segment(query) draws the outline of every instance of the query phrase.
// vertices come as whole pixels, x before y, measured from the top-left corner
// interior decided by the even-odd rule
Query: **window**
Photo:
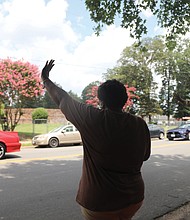
[[[73,128],[74,127],[70,126],[66,128],[65,131],[66,132],[73,132]]]

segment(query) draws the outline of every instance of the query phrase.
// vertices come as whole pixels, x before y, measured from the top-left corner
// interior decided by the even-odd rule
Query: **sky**
[[[114,67],[119,59],[124,48],[131,45],[135,42],[129,35],[129,30],[121,28],[116,24],[105,28],[100,34],[100,36],[96,36],[93,31],[94,24],[90,19],[89,12],[86,10],[84,0],[8,0],[0,0],[0,59],[10,58],[13,60],[24,60],[36,65],[41,70],[45,64],[46,60],[55,59],[55,65],[50,74],[50,79],[60,85],[65,91],[72,91],[80,96],[83,89],[90,83],[98,80],[103,82],[103,74],[109,69]],[[149,33],[147,36],[152,37],[162,32],[156,25],[155,20],[149,11],[145,11],[144,15],[148,20]]]

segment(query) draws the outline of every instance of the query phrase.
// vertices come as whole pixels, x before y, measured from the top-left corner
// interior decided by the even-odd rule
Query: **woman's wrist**
[[[42,81],[43,83],[47,81],[48,80],[49,80],[47,77],[46,79],[42,79]]]
[[[45,87],[45,82],[49,80],[49,78],[44,78],[46,79],[42,79],[43,87],[44,89]]]

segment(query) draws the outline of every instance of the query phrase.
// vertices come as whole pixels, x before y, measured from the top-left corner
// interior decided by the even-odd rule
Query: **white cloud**
[[[131,45],[134,42],[129,37],[128,31],[121,28],[117,28],[113,26],[103,31],[99,37],[93,34],[90,36],[88,36],[76,46],[72,53],[66,53],[65,56],[61,56],[57,61],[58,65],[54,72],[58,73],[54,76],[57,82],[58,78],[61,85],[66,84],[66,90],[70,90],[81,92],[90,82],[98,80],[102,81],[102,73],[105,73],[108,68],[112,68],[120,57],[122,50],[127,46]],[[62,75],[57,72],[61,71]]]
[[[81,40],[81,33],[76,33],[71,23],[67,18],[67,13],[69,1],[59,0],[50,0],[45,2],[45,0],[7,0],[0,4],[0,23],[1,27],[0,32],[0,38],[1,42],[0,47],[0,58],[11,57],[15,59],[24,59],[42,68],[47,59],[55,59],[55,66],[51,74],[51,79],[61,85],[64,90],[71,90],[76,93],[80,94],[84,87],[93,81],[97,80],[101,80],[103,72],[114,66],[119,58],[122,51],[125,47],[130,45],[134,42],[129,36],[129,31],[126,30],[119,27],[112,26],[105,29],[98,38],[94,33]]]

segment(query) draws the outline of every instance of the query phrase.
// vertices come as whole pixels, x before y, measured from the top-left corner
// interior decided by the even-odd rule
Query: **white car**
[[[55,129],[46,134],[38,135],[34,136],[32,140],[32,144],[37,146],[48,145],[53,148],[57,147],[63,144],[69,144],[80,145],[82,142],[80,133],[74,125],[70,124],[71,125],[62,126]]]

